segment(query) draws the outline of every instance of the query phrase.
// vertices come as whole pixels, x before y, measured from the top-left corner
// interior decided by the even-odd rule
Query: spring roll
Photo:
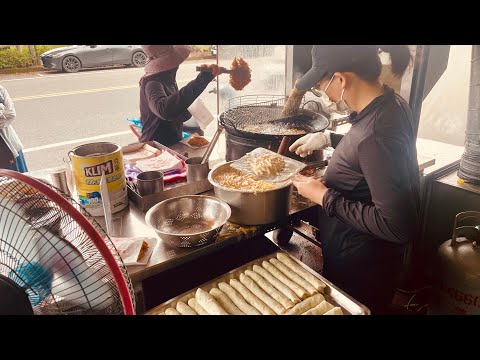
[[[244,315],[244,314],[229,298],[224,292],[217,288],[211,288],[210,293],[227,312],[231,315]]]
[[[299,285],[307,291],[309,295],[313,295],[319,292],[312,285],[300,276],[294,272],[285,265],[275,258],[273,258],[268,261],[273,265],[280,271],[288,278],[295,283]]]
[[[334,307],[334,308],[330,310],[323,314],[324,315],[343,315],[343,313],[340,307]]]
[[[254,265],[253,267],[253,271],[261,276],[266,279],[269,283],[286,296],[295,304],[300,302],[301,301],[298,297],[290,288],[280,281],[276,279],[273,275],[262,267],[258,266],[259,265]]]
[[[303,268],[287,255],[279,252],[277,254],[277,259],[289,268],[311,284],[314,288],[320,292],[323,292],[326,286],[327,285],[313,275],[308,271]]]
[[[179,301],[176,306],[176,310],[182,315],[197,315],[197,313],[189,306],[183,302]]]
[[[239,278],[241,283],[256,296],[261,300],[278,315],[282,314],[287,310],[283,306],[271,297],[258,286],[251,278],[244,274],[241,274]]]
[[[320,304],[309,310],[303,313],[302,315],[322,315],[326,313],[328,311],[334,308],[334,306],[326,301],[325,300],[320,303]]]
[[[246,270],[245,273],[248,276],[261,288],[269,295],[278,302],[286,309],[291,309],[295,304],[287,298],[283,293],[279,291],[260,275],[250,270]]]
[[[230,285],[236,290],[237,290],[244,299],[261,313],[264,315],[275,315],[275,312],[243,285],[242,283],[235,279],[230,279]]]
[[[166,315],[181,315],[176,309],[172,308],[168,308],[165,312]]]
[[[304,300],[290,309],[284,314],[288,315],[299,315],[315,307],[321,303],[325,300],[324,295],[318,293]]]
[[[222,281],[218,286],[230,299],[244,314],[249,315],[261,315],[261,313],[247,302],[233,287],[226,283]]]
[[[191,308],[195,310],[195,312],[199,315],[209,315],[209,313],[202,308],[195,299],[196,298],[192,298],[188,300],[188,304]]]
[[[302,300],[306,299],[309,295],[307,291],[302,287],[289,279],[274,266],[270,263],[266,261],[263,261],[262,266],[265,269],[273,275],[276,279],[280,281],[286,285]]]
[[[195,298],[199,304],[203,308],[211,315],[228,315],[228,314],[223,308],[215,299],[212,295],[205,291],[200,288],[198,288],[195,294]]]

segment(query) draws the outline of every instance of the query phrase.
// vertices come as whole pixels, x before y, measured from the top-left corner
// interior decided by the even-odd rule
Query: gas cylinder
[[[436,284],[437,296],[436,303],[432,309],[434,314],[480,314],[480,212],[472,211],[468,211],[457,214],[455,219],[452,239],[445,242],[438,248],[438,283]],[[461,225],[468,223],[473,225]]]

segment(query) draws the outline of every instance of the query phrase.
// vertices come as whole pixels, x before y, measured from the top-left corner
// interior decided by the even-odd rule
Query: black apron
[[[337,219],[328,217],[321,208],[320,211],[317,235],[322,245],[322,251],[324,259],[323,271],[322,275],[349,295],[369,308],[374,313],[384,313],[392,299],[402,271],[405,247],[382,240],[375,239],[367,234],[363,234]]]

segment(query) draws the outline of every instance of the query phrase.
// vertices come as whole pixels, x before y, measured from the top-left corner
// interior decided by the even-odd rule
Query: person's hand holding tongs
[[[306,91],[300,90],[298,90],[295,86],[291,91],[289,96],[284,106],[282,113],[285,116],[292,116],[297,114],[299,110],[303,97],[306,93]]]
[[[208,64],[203,64],[198,68],[203,69],[199,71],[204,71],[211,72],[214,76],[215,77],[222,74],[227,72],[227,69],[223,67],[220,67],[216,64],[212,64],[206,65]]]

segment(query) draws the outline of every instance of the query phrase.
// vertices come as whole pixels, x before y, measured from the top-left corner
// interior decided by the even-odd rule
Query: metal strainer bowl
[[[178,247],[189,247],[200,246],[212,242],[216,239],[225,223],[227,222],[231,215],[231,208],[227,203],[214,197],[199,195],[186,195],[165,200],[152,207],[146,214],[145,218],[147,225],[153,228],[161,239],[165,241],[169,244]]]

